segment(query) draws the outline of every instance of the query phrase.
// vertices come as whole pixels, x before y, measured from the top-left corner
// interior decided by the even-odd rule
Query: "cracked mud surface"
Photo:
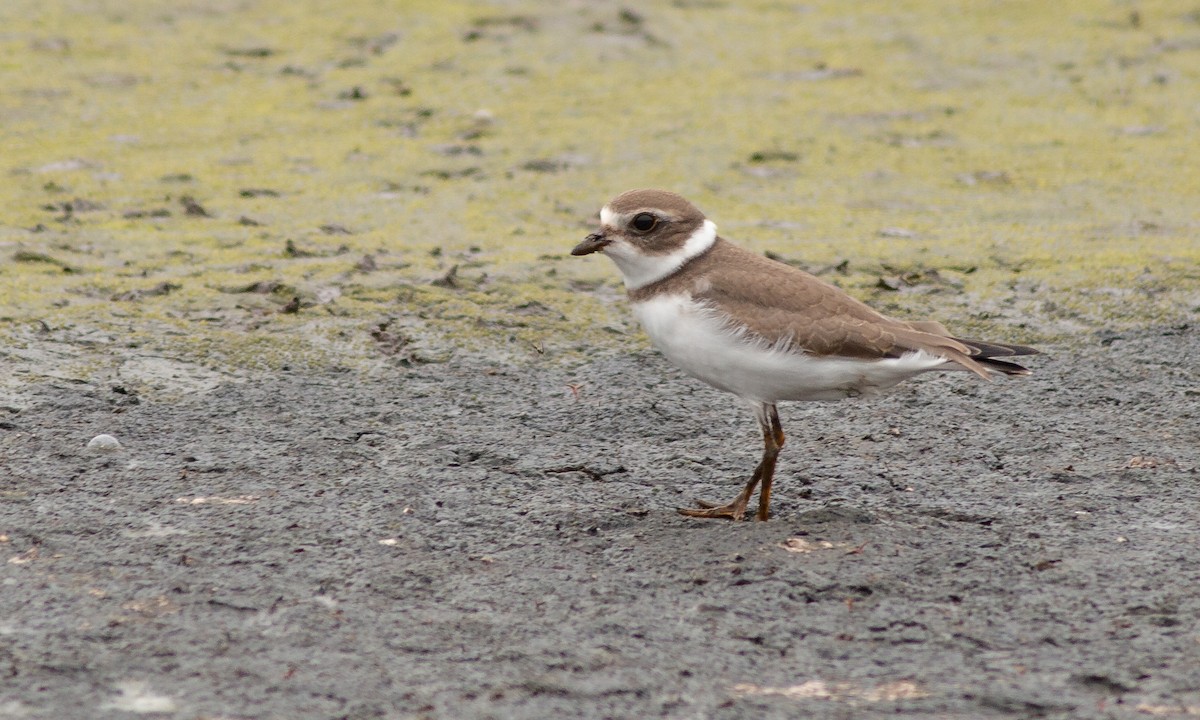
[[[1200,506],[1195,501],[1200,431],[1197,329],[1177,326],[1047,348],[1029,379],[982,384],[963,373],[920,379],[878,399],[780,407],[789,441],[783,452],[770,523],[695,521],[673,512],[694,500],[732,497],[759,452],[753,420],[735,400],[681,376],[653,353],[605,354],[570,367],[456,362],[397,370],[369,380],[349,373],[283,373],[186,384],[177,399],[143,397],[108,379],[82,383],[45,378],[9,395],[0,433],[0,556],[1,716],[39,718],[144,716],[181,718],[788,717],[1188,717],[1200,711],[1195,675],[1200,645],[1194,619],[1200,611]],[[100,432],[118,437],[124,448],[107,454],[84,448]]]

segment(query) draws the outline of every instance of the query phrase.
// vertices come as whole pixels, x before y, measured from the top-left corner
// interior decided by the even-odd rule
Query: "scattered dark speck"
[[[316,78],[316,73],[300,66],[292,65],[287,65],[280,69],[280,74],[287,76],[293,76],[309,78]]]
[[[385,355],[395,355],[409,343],[409,339],[400,334],[389,329],[394,322],[394,318],[388,318],[371,327],[370,332],[371,337],[379,344],[379,350]]]
[[[185,209],[185,215],[192,217],[202,217],[209,218],[213,217],[206,209],[190,196],[182,196],[179,201]]]
[[[130,210],[123,213],[122,217],[128,219],[154,218],[171,217],[171,211],[166,208],[156,208],[148,210]]]
[[[522,30],[528,32],[533,32],[537,30],[537,23],[535,19],[531,17],[522,15],[513,15],[511,16],[496,16],[480,18],[475,19],[472,24],[477,28],[512,28]]]
[[[1111,677],[1103,674],[1093,673],[1094,674],[1073,675],[1070,679],[1074,682],[1085,687],[1097,690],[1105,693],[1120,694],[1128,693],[1136,689]]]
[[[248,47],[244,48],[225,48],[224,53],[232,57],[253,58],[265,58],[273,56],[276,52],[272,49],[267,47]]]
[[[419,174],[425,177],[435,177],[439,179],[446,180],[469,177],[477,174],[481,172],[480,167],[469,167],[458,169],[437,169],[424,171]]]
[[[64,262],[44,253],[23,250],[19,250],[13,256],[14,262],[33,263],[42,263],[56,266],[67,273],[74,273],[76,270]]]
[[[470,155],[479,156],[483,154],[481,149],[478,145],[470,144],[440,144],[432,147],[432,151],[445,156]]]
[[[763,151],[756,151],[749,156],[748,161],[752,163],[781,162],[794,162],[799,160],[799,155],[795,152],[776,150],[765,150]]]
[[[165,281],[147,289],[136,289],[117,294],[110,298],[114,301],[136,301],[145,297],[160,296],[168,294],[182,288],[180,284]]]
[[[355,47],[366,51],[374,55],[380,55],[399,42],[400,37],[397,33],[389,32],[373,37],[356,37],[350,39],[351,45]]]
[[[229,288],[223,288],[222,291],[233,294],[286,294],[292,292],[291,288],[278,281],[258,281],[247,285]]]
[[[569,167],[568,163],[558,160],[532,160],[523,164],[522,169],[537,173],[556,173]]]
[[[75,213],[91,212],[101,210],[105,208],[103,204],[82,198],[76,198],[72,200],[59,203],[52,203],[42,206],[42,209],[49,211],[60,211],[68,215]]]
[[[643,23],[644,17],[636,11],[628,8],[624,8],[619,12],[619,17],[622,22],[632,25],[639,25]]]
[[[317,253],[297,248],[293,240],[288,239],[285,244],[284,256],[291,258],[299,258],[314,257],[318,255]]]
[[[411,86],[403,80],[399,78],[388,78],[383,81],[390,86],[394,94],[404,97],[411,95],[413,91]]]
[[[454,289],[459,287],[459,282],[457,278],[458,265],[454,265],[440,278],[434,280],[431,284],[435,286]]]

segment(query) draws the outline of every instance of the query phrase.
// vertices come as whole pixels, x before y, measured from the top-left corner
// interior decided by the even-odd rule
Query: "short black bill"
[[[594,233],[589,235],[580,243],[572,249],[571,255],[576,256],[580,256],[590,254],[602,250],[610,241],[601,233]]]

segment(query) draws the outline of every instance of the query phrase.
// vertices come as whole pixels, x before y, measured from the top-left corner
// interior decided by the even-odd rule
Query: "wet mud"
[[[771,521],[734,523],[681,518],[674,508],[734,495],[760,450],[750,414],[733,399],[682,376],[652,352],[606,353],[569,365],[459,361],[402,368],[369,379],[346,372],[261,374],[197,385],[171,399],[141,396],[111,379],[85,383],[45,379],[9,396],[0,434],[0,556],[0,669],[5,677],[0,709],[6,717],[176,717],[180,718],[799,717],[1189,717],[1198,711],[1200,512],[1195,496],[1200,450],[1196,328],[1181,326],[1082,338],[1077,345],[1048,347],[1028,379],[982,383],[962,372],[916,380],[881,398],[780,407],[789,439],[781,459]],[[85,447],[102,432],[122,443],[117,451]]]

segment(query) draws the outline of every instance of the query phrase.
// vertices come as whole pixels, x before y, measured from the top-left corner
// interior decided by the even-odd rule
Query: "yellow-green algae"
[[[132,346],[219,367],[366,366],[380,355],[369,330],[383,320],[432,357],[456,347],[503,350],[511,356],[563,355],[583,346],[631,343],[614,269],[601,259],[565,256],[604,200],[631,186],[661,186],[683,192],[706,210],[727,237],[818,269],[850,260],[835,281],[897,315],[936,312],[957,328],[1022,339],[1194,318],[1200,299],[1200,14],[1178,3],[695,2],[612,3],[292,1],[9,0],[0,7],[0,205],[0,337],[16,349],[38,334],[94,350],[96,364],[111,348]],[[897,293],[875,288],[879,277],[932,270],[944,281]],[[165,282],[181,286],[172,293],[114,300]],[[282,284],[274,294],[235,292],[259,281]],[[182,197],[191,196],[211,217],[185,214]],[[304,301],[296,314],[279,313],[293,295]],[[367,253],[377,262],[373,272],[354,268]],[[431,284],[458,266],[452,287]],[[287,240],[308,257],[288,255]]]

